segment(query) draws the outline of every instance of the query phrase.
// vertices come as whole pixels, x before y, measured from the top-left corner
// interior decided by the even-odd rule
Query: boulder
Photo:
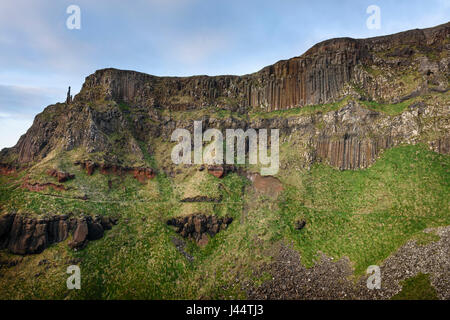
[[[210,165],[212,166],[208,166],[208,173],[212,174],[213,175],[218,178],[222,178],[224,175],[224,171],[225,173],[224,167],[219,165]]]
[[[88,232],[87,236],[88,240],[97,240],[103,237],[104,231],[104,230],[101,223],[99,219],[96,219],[94,222],[91,217],[86,218],[88,228]]]
[[[294,226],[296,230],[300,230],[304,228],[306,224],[306,221],[304,220],[298,220],[296,221]]]
[[[73,239],[68,244],[70,248],[75,249],[81,249],[85,247],[87,243],[88,239],[87,240],[88,232],[88,225],[85,217],[77,221],[77,225],[73,235]]]
[[[67,172],[58,171],[54,169],[51,169],[47,171],[47,174],[58,179],[58,182],[65,182],[70,179],[72,179],[76,176]]]

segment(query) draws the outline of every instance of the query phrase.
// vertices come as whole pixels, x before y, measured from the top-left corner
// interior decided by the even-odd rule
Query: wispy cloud
[[[0,85],[0,113],[11,115],[29,116],[31,117],[35,115],[36,110],[36,106],[44,107],[44,105],[57,101],[51,101],[57,93],[57,89],[52,88],[34,87],[29,87],[10,85]]]

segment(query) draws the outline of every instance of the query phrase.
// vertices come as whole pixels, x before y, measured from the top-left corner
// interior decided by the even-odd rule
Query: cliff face
[[[426,142],[436,151],[449,152],[448,102],[450,35],[450,22],[434,28],[408,31],[393,35],[366,39],[341,38],[325,41],[314,46],[301,56],[278,62],[255,73],[242,76],[229,76],[159,77],[133,71],[110,69],[99,70],[87,77],[79,94],[70,102],[53,105],[37,116],[32,126],[13,148],[1,150],[0,162],[8,164],[26,164],[39,161],[55,150],[72,150],[81,147],[94,157],[96,162],[118,165],[143,166],[146,153],[152,153],[152,141],[157,138],[168,139],[175,128],[183,127],[191,129],[193,118],[177,119],[172,115],[179,111],[199,112],[203,110],[228,111],[239,115],[220,120],[203,115],[205,122],[204,128],[279,128],[287,137],[296,131],[303,146],[298,155],[308,163],[323,158],[332,165],[344,169],[364,168],[371,164],[383,149],[402,143]],[[343,104],[341,110],[291,118],[250,119],[249,114],[283,110],[321,104],[337,103],[345,97],[353,97],[356,101]],[[402,115],[390,116],[365,108],[363,103],[400,103],[411,101]],[[445,98],[418,107],[411,99],[429,94],[440,94]]]
[[[74,239],[68,245],[73,248],[81,248],[85,246],[89,240],[96,240],[101,238],[105,230],[109,230],[117,223],[117,219],[112,219],[108,217],[97,217],[94,219],[89,216],[84,216],[80,218],[69,217],[66,215],[56,215],[43,218],[33,218],[13,213],[0,216],[0,249],[8,248],[11,253],[23,255],[28,254],[40,253],[50,245],[56,243],[66,240],[71,233]]]
[[[363,73],[357,66],[382,69],[387,67],[399,77],[411,67],[415,67],[422,62],[416,59],[418,55],[437,55],[436,66],[431,66],[436,72],[448,76],[448,58],[440,59],[440,54],[450,49],[448,38],[450,23],[430,29],[413,30],[393,35],[366,39],[343,38],[330,40],[317,44],[300,57],[280,61],[253,74],[241,76],[198,76],[182,78],[172,77],[157,77],[137,72],[112,69],[100,70],[87,77],[80,94],[76,96],[75,101],[90,101],[100,99],[123,101],[133,105],[168,108],[177,110],[215,105],[226,108],[245,109],[257,108],[267,111],[287,109],[307,105],[321,104],[335,101],[345,94],[344,88],[351,82],[369,90],[367,96],[374,99],[381,98],[396,99],[395,93],[388,95],[389,88],[384,88],[382,83],[376,84],[381,88],[369,88],[369,82],[373,77],[369,72]]]

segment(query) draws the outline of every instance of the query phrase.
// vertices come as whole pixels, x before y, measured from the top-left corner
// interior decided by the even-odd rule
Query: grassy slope
[[[424,145],[397,147],[386,151],[374,165],[367,170],[340,171],[322,164],[315,164],[311,170],[300,169],[294,147],[281,159],[290,165],[278,174],[286,189],[278,200],[268,199],[254,194],[245,179],[233,173],[220,180],[212,176],[198,173],[195,168],[184,169],[172,180],[161,174],[143,186],[129,174],[121,177],[96,173],[90,177],[72,162],[82,150],[76,150],[42,162],[35,167],[29,176],[30,182],[56,182],[44,172],[50,168],[57,167],[75,174],[76,178],[65,183],[69,191],[59,192],[50,189],[40,193],[25,191],[19,187],[28,171],[13,177],[0,176],[0,208],[3,213],[15,210],[23,213],[40,214],[50,213],[99,214],[120,217],[120,223],[105,234],[103,239],[92,242],[81,252],[72,252],[65,243],[54,245],[39,255],[26,256],[15,268],[0,267],[0,298],[244,298],[245,294],[240,285],[246,281],[260,283],[267,275],[255,275],[254,271],[263,263],[270,262],[272,246],[279,241],[292,242],[302,256],[302,261],[307,267],[315,264],[318,250],[336,258],[348,256],[354,267],[356,276],[362,275],[368,265],[380,263],[409,239],[416,238],[424,242],[437,240],[432,237],[424,237],[421,231],[428,227],[450,224],[448,202],[450,177],[449,172],[450,157],[430,152]],[[195,257],[194,262],[189,263],[171,242],[176,233],[165,223],[168,218],[194,212],[232,216],[234,221],[229,228],[215,236],[206,247],[200,248],[188,240],[185,250]],[[82,291],[67,291],[65,285],[65,269],[73,258],[82,258]],[[145,152],[145,143],[139,142],[146,164],[157,168],[169,161],[171,145],[155,139],[155,159]],[[337,110],[345,101],[334,104],[266,113],[267,117],[311,114],[325,110]],[[395,105],[380,105],[371,102],[366,107],[390,114],[399,114],[415,99]],[[200,195],[215,197],[222,196],[222,203],[184,204],[179,202],[181,197]],[[299,218],[307,220],[307,226],[301,231],[293,230],[294,221]],[[0,260],[9,260],[18,258],[3,251],[0,255]],[[51,261],[50,265],[37,265],[43,258]],[[72,198],[89,195],[88,201]]]
[[[36,212],[85,212],[120,216],[120,224],[105,234],[103,239],[90,243],[87,248],[79,252],[70,251],[64,243],[52,246],[41,255],[27,256],[16,268],[2,269],[1,298],[216,298],[245,297],[240,285],[232,280],[236,278],[258,282],[262,280],[251,273],[259,264],[270,261],[269,247],[280,240],[293,242],[302,255],[303,263],[312,267],[318,250],[337,258],[347,255],[354,264],[356,275],[361,275],[368,265],[379,263],[410,238],[420,234],[425,227],[450,224],[448,212],[449,176],[449,158],[429,151],[422,145],[398,147],[387,151],[370,169],[357,171],[339,171],[324,165],[315,165],[311,171],[299,171],[296,175],[280,176],[287,188],[278,203],[264,198],[257,198],[250,192],[242,196],[244,179],[232,173],[221,181],[224,204],[203,204],[219,215],[230,215],[236,218],[228,230],[220,233],[201,249],[189,241],[186,250],[196,258],[191,264],[173,246],[170,238],[176,235],[165,223],[168,217],[179,214],[180,205],[171,180],[161,175],[144,187],[128,177],[124,179],[125,188],[155,188],[151,193],[160,195],[153,201],[136,201],[136,192],[121,193],[124,202],[106,202],[101,199],[85,201],[56,198],[17,189],[11,191],[3,176],[0,195],[2,206],[20,206]],[[65,288],[65,271],[69,258],[82,258],[82,290],[68,292]],[[293,229],[293,220],[305,217],[308,226],[300,232]],[[108,176],[95,173],[92,177],[98,186],[106,185]],[[240,223],[245,199],[250,204],[245,223]],[[53,262],[48,271],[37,263],[44,258]],[[77,172],[77,180],[84,182],[83,172]],[[11,258],[8,254],[2,253],[0,258]]]
[[[430,281],[429,274],[419,274],[402,282],[402,289],[399,293],[392,297],[393,300],[437,300],[438,298],[436,291],[432,285]]]
[[[428,151],[424,145],[402,146],[388,150],[373,166],[366,170],[352,171],[340,171],[321,164],[315,165],[310,172],[303,172],[283,178],[289,186],[280,202],[280,236],[293,240],[297,248],[302,254],[303,262],[307,265],[312,265],[319,250],[333,257],[348,256],[354,264],[356,274],[362,274],[368,265],[381,263],[391,253],[413,236],[419,234],[424,228],[450,224],[448,201],[450,177],[449,172],[449,157]],[[293,230],[293,221],[297,218],[305,218],[308,226],[300,232]]]

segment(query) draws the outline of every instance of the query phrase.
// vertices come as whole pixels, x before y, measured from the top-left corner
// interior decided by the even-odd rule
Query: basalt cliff
[[[306,164],[321,158],[342,169],[364,168],[371,164],[381,150],[402,143],[427,142],[434,151],[449,153],[448,114],[450,23],[428,29],[412,30],[392,35],[366,39],[337,38],[319,43],[300,56],[287,60],[280,61],[253,74],[238,76],[159,77],[133,71],[102,69],[87,77],[80,92],[71,100],[49,106],[36,117],[32,126],[13,148],[2,150],[0,157],[4,171],[6,165],[24,166],[39,162],[54,151],[67,151],[81,147],[92,161],[108,165],[144,166],[145,153],[152,153],[152,141],[159,138],[167,140],[174,129],[181,127],[191,128],[194,117],[205,122],[204,128],[278,128],[288,137],[294,132],[299,135],[299,155]],[[377,105],[388,105],[405,109],[393,115],[377,110]],[[307,109],[316,106],[317,112],[296,116],[284,111]],[[341,106],[330,111],[326,107],[334,104]],[[416,98],[424,96],[431,97],[426,102]]]
[[[0,150],[0,298],[46,297],[84,299],[223,299],[247,297],[257,299],[306,299],[390,298],[400,292],[403,281],[416,275],[436,289],[438,299],[449,299],[448,272],[449,215],[448,210],[450,135],[450,22],[430,29],[418,29],[370,39],[338,38],[319,43],[300,56],[278,62],[252,74],[237,76],[160,77],[137,72],[110,68],[97,71],[87,77],[80,92],[72,97],[69,90],[66,101],[46,107],[14,147]],[[195,121],[202,121],[202,129],[279,129],[279,172],[273,176],[260,176],[260,164],[174,164],[170,156],[176,143],[170,139],[175,129],[184,128],[193,133]],[[83,290],[66,291],[66,264],[79,264],[83,269]],[[378,264],[384,277],[381,290],[368,290],[366,268]]]

